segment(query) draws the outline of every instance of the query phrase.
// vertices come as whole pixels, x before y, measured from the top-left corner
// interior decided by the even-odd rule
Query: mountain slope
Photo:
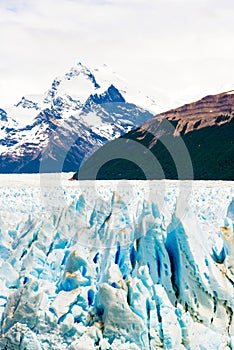
[[[94,178],[93,169],[99,167],[96,177],[100,179],[160,179],[164,178],[175,179],[234,180],[234,115],[232,111],[234,104],[234,96],[232,92],[212,96],[207,96],[201,100],[158,115],[145,123],[139,128],[126,134],[120,139],[109,143],[94,154],[84,165],[80,171],[79,177],[88,179]],[[113,158],[101,164],[100,159],[106,160],[105,154],[110,152],[114,149]],[[76,172],[74,179],[79,176]]]
[[[234,90],[225,92],[215,95],[209,95],[199,100],[168,111],[155,116],[152,120],[150,120],[143,125],[143,128],[149,130],[149,131],[153,129],[156,121],[161,121],[165,119],[174,122],[176,126],[175,135],[185,134],[191,131],[205,127],[211,126],[216,124],[220,125],[226,121],[230,120],[234,115]]]
[[[141,124],[154,115],[134,104],[134,98],[128,96],[126,83],[119,78],[116,74],[111,72],[108,67],[104,66],[99,69],[95,69],[95,75],[86,67],[79,63],[63,76],[55,79],[52,84],[50,89],[43,95],[23,97],[20,102],[5,111],[0,110],[0,149],[1,153],[0,160],[0,173],[40,172],[38,171],[48,172],[71,171],[76,170],[87,156],[106,142],[119,136]],[[140,100],[150,105],[151,101],[146,101],[142,98]]]

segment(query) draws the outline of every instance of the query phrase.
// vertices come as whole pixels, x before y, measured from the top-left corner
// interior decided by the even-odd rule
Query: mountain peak
[[[119,96],[118,101],[116,99],[116,93],[114,99],[110,96],[110,102],[121,102],[126,101],[136,105],[155,114],[158,112],[155,102],[147,96],[144,96],[137,86],[130,86],[128,82],[114,72],[110,66],[106,64],[103,64],[97,67],[91,68],[81,62],[77,62],[64,74],[56,77],[53,81],[50,87],[44,94],[25,96],[13,107],[9,108],[6,112],[12,115],[16,122],[18,122],[17,118],[18,110],[20,109],[35,118],[39,110],[43,110],[46,108],[50,108],[57,104],[58,101],[65,100],[67,101],[67,107],[72,101],[72,110],[79,108],[88,101],[90,97],[108,95],[110,86],[115,88]]]
[[[111,84],[105,92],[101,94],[97,94],[97,93],[90,95],[89,99],[87,101],[88,104],[91,101],[97,104],[112,103],[122,103],[126,102],[124,98],[117,88],[112,84]]]
[[[66,79],[69,80],[73,78],[77,77],[80,75],[82,75],[92,82],[95,88],[96,89],[100,88],[100,86],[97,82],[94,75],[92,74],[91,70],[80,62],[79,61],[76,65],[71,68],[69,72],[65,74]]]
[[[84,65],[80,62],[70,68],[70,70],[62,76],[55,78],[50,88],[46,94],[44,101],[46,103],[51,103],[54,98],[66,96],[70,96],[74,100],[76,100],[83,104],[89,97],[92,94],[97,90],[102,88],[102,90],[105,89],[105,86],[100,86],[103,84],[98,83],[97,79],[88,67]]]

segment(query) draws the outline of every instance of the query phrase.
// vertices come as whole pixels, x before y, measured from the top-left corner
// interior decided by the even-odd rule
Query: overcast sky
[[[234,89],[234,0],[90,0],[0,0],[0,108],[16,103],[22,95],[42,93],[47,90],[55,77],[64,73],[78,61],[91,67],[106,63],[112,66],[114,70],[167,107],[176,106],[185,101],[191,101],[210,93],[221,92],[226,89]]]

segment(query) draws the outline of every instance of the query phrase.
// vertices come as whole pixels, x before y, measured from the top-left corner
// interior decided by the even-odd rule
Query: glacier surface
[[[233,203],[234,187],[232,182],[182,181],[99,181],[67,182],[68,174],[48,174],[43,178],[42,174],[32,175],[0,175],[0,181],[0,315],[1,319],[0,348],[5,350],[24,349],[32,350],[61,349],[75,350],[110,349],[188,349],[219,350],[234,349],[234,322],[233,318],[234,302],[234,246],[233,225],[234,207]]]

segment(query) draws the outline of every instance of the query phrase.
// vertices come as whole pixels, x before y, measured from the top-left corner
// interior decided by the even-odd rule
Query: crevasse
[[[189,203],[182,214],[175,209],[178,195],[173,186],[169,186],[164,196],[164,204],[158,205],[156,196],[145,196],[142,188],[133,193],[132,202],[111,188],[109,199],[95,197],[91,189],[84,194],[72,190],[67,205],[57,211],[40,214],[38,206],[29,212],[22,207],[11,224],[6,220],[5,207],[1,210],[0,242],[1,264],[0,275],[1,349],[28,349],[32,350],[51,349],[87,350],[98,349],[202,349],[213,350],[234,348],[233,296],[234,271],[233,204],[233,188],[218,185],[208,188],[198,186],[193,190]],[[16,192],[1,189],[1,193],[8,203],[8,211],[17,200]],[[36,193],[30,187],[22,192],[35,204]],[[220,222],[220,205],[225,218]],[[223,204],[219,203],[222,195]]]

